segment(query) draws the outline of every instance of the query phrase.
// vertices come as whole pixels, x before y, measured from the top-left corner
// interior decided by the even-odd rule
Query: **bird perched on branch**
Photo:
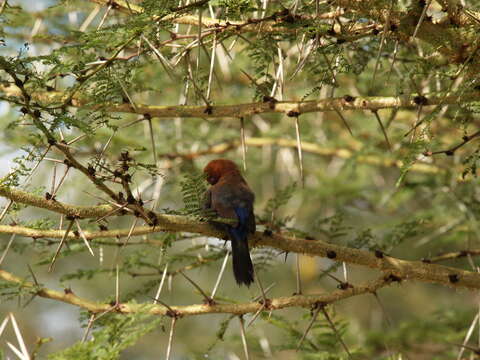
[[[224,223],[214,222],[214,225],[227,233],[231,241],[233,265],[233,270],[236,281],[239,285],[244,284],[248,286],[254,281],[254,270],[250,255],[248,241],[248,233],[255,233],[255,219],[253,210],[254,194],[251,190],[234,162],[226,159],[217,159],[208,163],[204,170],[208,181],[211,185],[206,194],[206,202],[205,207],[215,211],[219,217],[236,220],[236,223],[228,224]]]

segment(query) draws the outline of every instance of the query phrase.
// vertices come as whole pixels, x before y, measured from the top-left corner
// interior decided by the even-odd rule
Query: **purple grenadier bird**
[[[206,174],[208,183],[212,186],[207,190],[205,208],[214,210],[219,217],[236,220],[236,224],[227,224],[214,221],[214,225],[227,233],[231,241],[233,268],[234,275],[236,282],[240,285],[244,284],[248,286],[254,281],[254,270],[250,255],[248,241],[248,235],[254,233],[256,228],[255,219],[253,208],[254,198],[254,194],[241,174],[236,164],[232,161],[225,159],[217,159],[208,163],[204,170]]]

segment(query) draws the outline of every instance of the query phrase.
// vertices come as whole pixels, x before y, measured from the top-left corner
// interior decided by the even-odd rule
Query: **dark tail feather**
[[[233,268],[234,276],[238,285],[244,284],[248,286],[254,281],[254,271],[252,262],[250,256],[247,237],[246,234],[243,237],[240,229],[232,228],[227,229],[231,239],[232,250]]]

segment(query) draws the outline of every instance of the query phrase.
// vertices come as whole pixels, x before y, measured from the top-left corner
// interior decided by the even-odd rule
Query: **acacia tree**
[[[4,162],[0,194],[5,200],[1,218],[0,294],[4,313],[0,329],[3,353],[20,358],[93,359],[178,357],[320,359],[473,358],[478,350],[473,333],[478,324],[478,215],[480,201],[477,184],[478,130],[480,15],[478,1],[296,0],[162,0],[109,0],[42,2],[2,1],[0,77]],[[237,287],[229,270],[229,246],[224,234],[209,225],[212,216],[201,209],[206,186],[201,170],[211,158],[228,157],[241,165],[256,195],[257,232],[249,240],[257,277],[252,287]],[[63,314],[80,317],[77,323]]]

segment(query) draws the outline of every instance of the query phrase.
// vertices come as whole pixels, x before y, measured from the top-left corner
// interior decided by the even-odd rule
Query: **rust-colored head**
[[[206,173],[207,177],[207,181],[212,185],[216,184],[222,176],[228,173],[233,172],[239,172],[237,165],[233,161],[225,159],[217,159],[209,162],[204,169],[205,174]]]

